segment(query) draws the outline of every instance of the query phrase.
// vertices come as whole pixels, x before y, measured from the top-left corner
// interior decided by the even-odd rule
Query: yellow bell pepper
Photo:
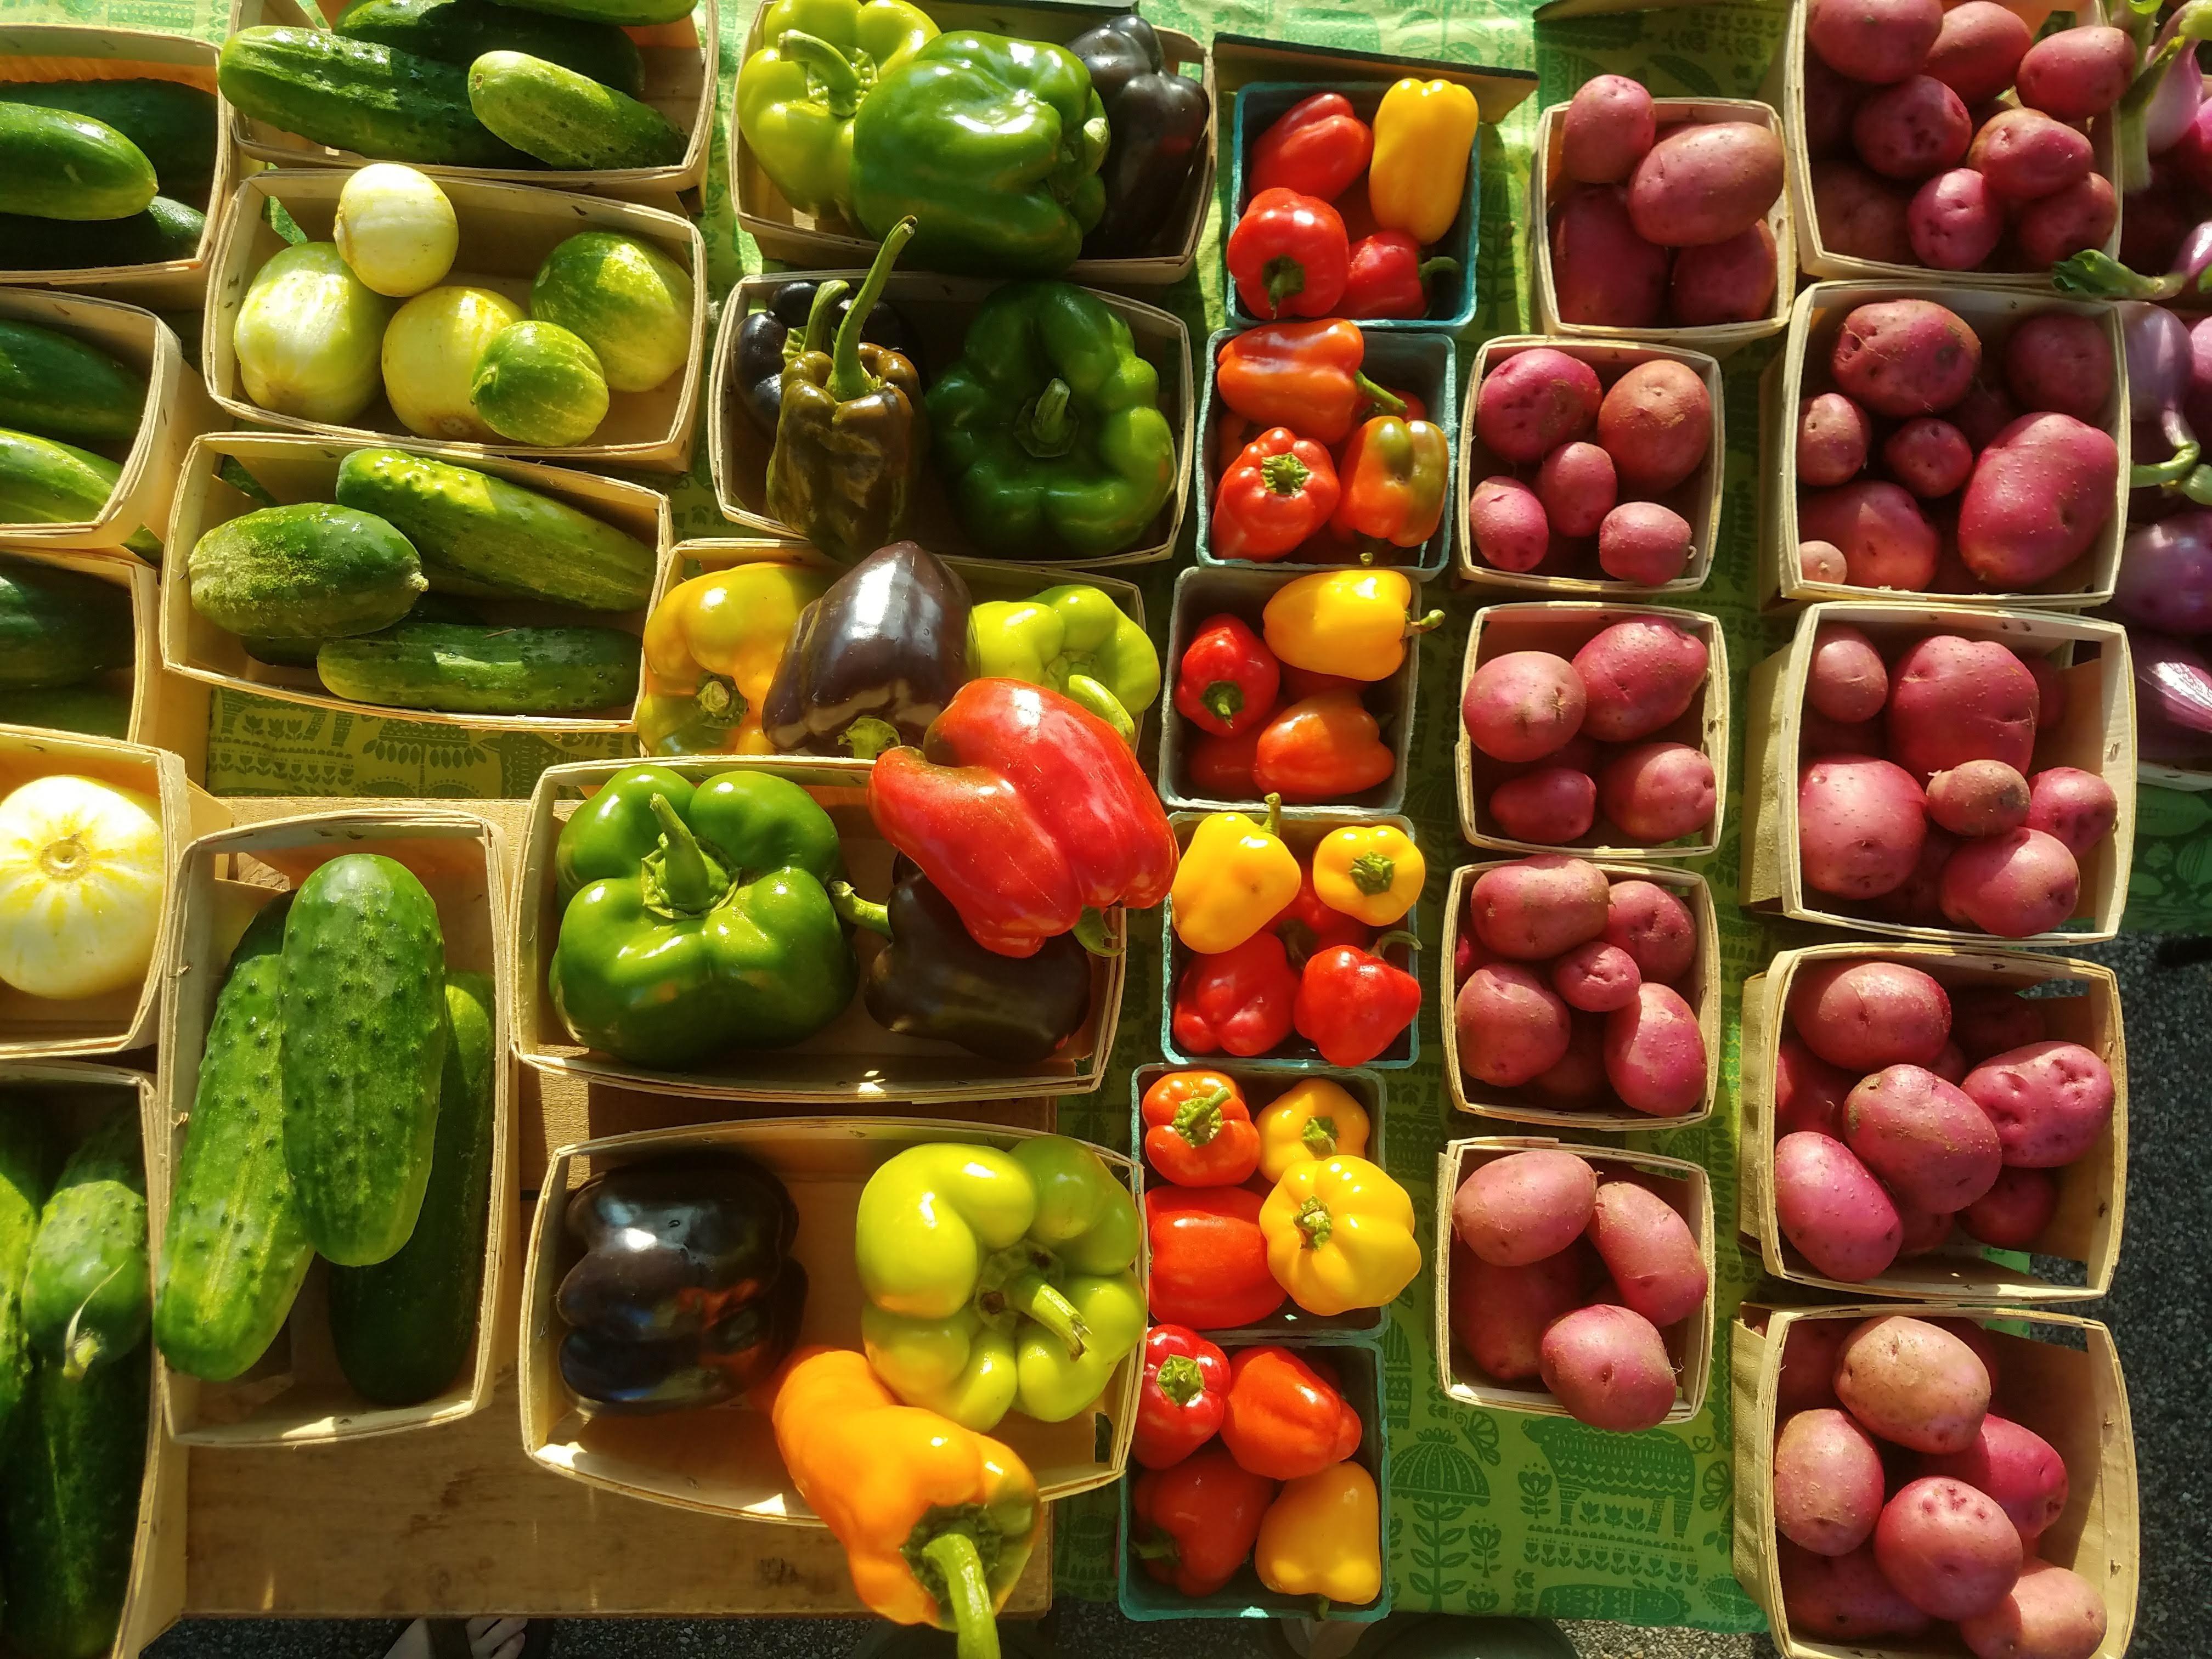
[[[1266,642],[1281,661],[1298,668],[1367,682],[1383,680],[1396,672],[1406,657],[1406,640],[1442,624],[1444,614],[1440,609],[1418,617],[1411,614],[1414,590],[1407,576],[1396,569],[1348,569],[1318,573],[1295,580],[1277,590],[1263,609],[1263,633]]]
[[[1273,1275],[1300,1308],[1322,1317],[1389,1304],[1418,1275],[1422,1264],[1413,1210],[1407,1192],[1376,1164],[1358,1157],[1341,1155],[1291,1164],[1264,1201],[1258,1219]]]
[[[1373,217],[1380,227],[1407,233],[1424,246],[1438,241],[1455,222],[1462,207],[1480,118],[1478,100],[1468,87],[1442,79],[1424,82],[1411,77],[1398,81],[1383,95],[1372,124],[1374,143],[1369,176],[1369,198]]]
[[[1216,812],[1203,819],[1178,864],[1170,894],[1175,931],[1187,948],[1212,956],[1233,950],[1261,931],[1299,892],[1302,874],[1297,860],[1280,838],[1281,796],[1270,793],[1264,826],[1239,812]]]
[[[1346,827],[1332,832],[1318,844],[1312,860],[1315,892],[1323,904],[1375,927],[1389,927],[1413,908],[1420,896],[1425,875],[1425,861],[1411,837],[1393,825]]]
[[[1309,1079],[1294,1085],[1262,1109],[1255,1120],[1261,1141],[1260,1171],[1268,1182],[1278,1182],[1295,1164],[1342,1156],[1364,1158],[1371,1125],[1365,1109],[1342,1085],[1326,1079]]]
[[[653,755],[775,752],[761,727],[761,709],[802,611],[830,584],[830,574],[793,563],[760,562],[737,566],[690,579],[668,592],[649,616],[643,634],[644,678],[635,718],[641,749]]]
[[[1285,1483],[1261,1522],[1255,1551],[1255,1567],[1264,1586],[1278,1594],[1319,1598],[1324,1613],[1328,1604],[1359,1605],[1373,1601],[1382,1589],[1379,1496],[1374,1477],[1358,1462],[1347,1460]]]

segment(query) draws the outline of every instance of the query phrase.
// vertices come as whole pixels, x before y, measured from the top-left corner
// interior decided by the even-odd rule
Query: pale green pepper
[[[972,675],[1013,678],[1060,690],[1112,725],[1133,744],[1136,737],[1133,715],[1151,705],[1162,684],[1159,659],[1146,632],[1102,591],[1088,585],[1073,584],[1048,588],[1025,600],[987,602],[973,606],[969,617],[969,659]]]

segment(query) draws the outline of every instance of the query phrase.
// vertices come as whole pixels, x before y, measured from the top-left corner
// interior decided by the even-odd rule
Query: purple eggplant
[[[2212,633],[2212,511],[2194,510],[2131,529],[2124,545],[2113,607],[2131,625],[2187,638]]]
[[[2146,302],[2129,302],[2120,307],[2124,334],[2131,419],[2138,428],[2154,424],[2163,437],[2166,459],[2133,466],[2130,487],[2142,489],[2181,481],[2195,468],[2201,449],[2186,410],[2195,377],[2194,341],[2190,330],[2170,310]]]

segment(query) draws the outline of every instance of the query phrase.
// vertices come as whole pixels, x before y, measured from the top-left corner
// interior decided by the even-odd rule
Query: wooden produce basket
[[[0,250],[0,285],[63,289],[165,308],[191,308],[202,303],[216,236],[217,210],[234,183],[234,167],[227,131],[228,106],[220,100],[216,81],[217,48],[206,41],[179,33],[117,28],[106,24],[23,23],[0,25],[0,81],[46,82],[143,78],[179,82],[217,96],[216,157],[207,202],[186,204],[207,210],[206,222],[195,250],[186,258],[155,263],[68,269],[14,268],[9,251]]]
[[[1926,945],[1827,945],[1783,951],[1744,985],[1741,1035],[1740,1231],[1756,1244],[1766,1272],[1785,1282],[1852,1296],[1899,1296],[1921,1301],[2013,1306],[2087,1300],[2108,1293],[2123,1240],[2128,1145],[2128,1069],[2118,981],[2110,969],[2082,960],[2006,951],[1979,951]],[[2078,1285],[2054,1280],[1992,1253],[1960,1232],[1934,1254],[1899,1258],[1887,1271],[1862,1282],[1839,1280],[1823,1276],[1785,1239],[1778,1217],[1772,1170],[1776,1139],[1775,1077],[1789,995],[1797,973],[1838,961],[1894,963],[1928,973],[1951,992],[1987,987],[2024,992],[2079,985],[2063,994],[2037,994],[2033,1006],[2045,1014],[2053,1039],[2077,1042],[2099,1056],[2111,1071],[2115,1092],[2112,1122],[2094,1147],[2078,1161],[2052,1171],[2060,1188],[2057,1211],[2027,1253],[2081,1262],[2086,1282]]]
[[[783,1181],[800,1218],[793,1257],[806,1269],[808,1287],[799,1345],[860,1349],[864,1299],[855,1265],[855,1212],[869,1176],[902,1149],[928,1142],[954,1142],[1011,1148],[1040,1132],[929,1120],[826,1116],[729,1123],[609,1137],[559,1149],[544,1179],[529,1241],[519,1353],[523,1449],[541,1467],[629,1498],[713,1514],[808,1528],[823,1525],[798,1492],[782,1463],[766,1413],[749,1406],[640,1416],[604,1413],[586,1418],[561,1376],[557,1352],[568,1328],[556,1305],[559,1285],[581,1254],[562,1223],[570,1195],[592,1176],[643,1159],[682,1153],[738,1152]],[[1094,1407],[1060,1424],[1044,1424],[1013,1411],[990,1431],[1030,1465],[1046,1502],[1108,1485],[1121,1477],[1133,1435],[1142,1358],[1141,1345],[1121,1362]],[[1120,1153],[1091,1148],[1141,1203],[1141,1170]],[[1146,1256],[1141,1244],[1136,1269],[1143,1274]]]
[[[2119,311],[2111,304],[2061,299],[2043,285],[2033,290],[1958,287],[1925,280],[1936,273],[1918,273],[1911,283],[1838,283],[1812,285],[1798,295],[1784,348],[1771,360],[1761,380],[1761,428],[1770,440],[1759,480],[1765,556],[1759,562],[1759,594],[1765,607],[1830,600],[1931,601],[1948,605],[2074,611],[2102,606],[2112,599],[2128,526],[2131,435]],[[1808,580],[1802,574],[1795,433],[1800,400],[1835,388],[1826,364],[1844,317],[1860,304],[1918,298],[1943,305],[1966,321],[1980,337],[1984,373],[2002,362],[2002,343],[2014,327],[2031,316],[2052,312],[2092,318],[2106,332],[2115,367],[2114,381],[2098,424],[2118,446],[2118,477],[2108,522],[2087,552],[2062,571],[2027,592],[1926,593]],[[1942,532],[1947,551],[1954,538]]]
[[[677,216],[629,203],[504,183],[465,182],[455,178],[441,186],[456,210],[461,240],[453,268],[441,285],[470,285],[496,290],[526,308],[532,277],[555,246],[581,230],[602,230],[631,235],[658,248],[690,272],[693,283],[691,336],[685,368],[649,392],[611,393],[608,413],[588,443],[569,447],[456,443],[455,453],[682,473],[690,464],[708,304],[704,244],[696,226]],[[204,317],[202,361],[209,392],[223,409],[246,423],[367,441],[416,441],[380,394],[349,426],[325,423],[264,410],[248,400],[232,341],[237,318],[254,275],[287,242],[268,222],[268,204],[279,202],[310,240],[330,240],[339,194],[349,174],[335,167],[263,173],[243,182],[225,207]]]
[[[2136,1460],[2126,1389],[2112,1333],[2101,1323],[2054,1311],[2024,1315],[2020,1309],[1862,1304],[1800,1309],[1744,1307],[1732,1330],[1732,1387],[1736,1470],[1733,1554],[1734,1575],[1765,1614],[1781,1659],[1928,1659],[1928,1656],[1966,1656],[1965,1645],[1940,1626],[1928,1637],[1832,1643],[1793,1627],[1783,1599],[1773,1511],[1773,1445],[1778,1425],[1778,1389],[1784,1347],[1800,1326],[1895,1316],[1974,1321],[1996,1354],[1993,1408],[2045,1439],[2063,1457],[2069,1480],[2066,1506],[2029,1554],[2075,1571],[2104,1597],[2107,1628],[2091,1659],[2122,1659],[2133,1635],[2140,1572]]]
[[[1206,134],[1158,252],[1141,257],[1077,259],[1062,276],[1073,283],[1117,289],[1164,287],[1181,281],[1193,271],[1214,191],[1216,143],[1221,99],[1206,47],[1190,35],[1162,27],[1156,30],[1169,69],[1202,80],[1212,106]],[[754,239],[763,256],[794,268],[867,268],[879,244],[861,228],[839,218],[820,219],[794,208],[767,175],[739,128],[733,96],[726,134],[731,204],[740,231]],[[994,4],[972,0],[921,0],[921,8],[946,33],[969,29],[1064,45],[1127,9],[1086,0],[1005,0]],[[753,10],[739,64],[767,45],[762,28],[767,5]]]
[[[2132,678],[2125,631],[2115,623],[2062,615],[1891,604],[1821,604],[1806,609],[1789,644],[1754,669],[1747,701],[1751,726],[1746,747],[1741,901],[1749,909],[1847,930],[1968,949],[2072,946],[2114,938],[2126,902],[2136,823],[2135,711]],[[1800,859],[1796,782],[1802,763],[1815,757],[1801,752],[1805,688],[1814,637],[1824,623],[1846,623],[1864,631],[1887,659],[1913,641],[1937,633],[2002,641],[2018,653],[2045,655],[2058,666],[2068,692],[2063,720],[2037,735],[2033,769],[2063,764],[2100,775],[2116,793],[2119,813],[2112,833],[2081,860],[2078,911],[2065,928],[2009,940],[1972,931],[1890,921],[1808,886]]]
[[[1667,1132],[1701,1122],[1712,1115],[1723,1066],[1723,999],[1725,977],[1712,892],[1703,875],[1671,866],[1601,862],[1596,866],[1614,880],[1643,880],[1670,890],[1688,908],[1697,934],[1696,951],[1684,998],[1696,1012],[1706,1055],[1706,1085],[1703,1102],[1695,1111],[1674,1117],[1659,1117],[1633,1110],[1620,1102],[1618,1111],[1553,1106],[1527,1086],[1504,1091],[1467,1074],[1461,1061],[1455,1015],[1457,996],[1456,949],[1471,889],[1482,874],[1510,861],[1497,860],[1455,869],[1446,896],[1439,960],[1439,1007],[1444,1081],[1455,1109],[1486,1118],[1549,1126],[1583,1133]]]
[[[1810,210],[1799,203],[1802,160],[1792,149],[1784,120],[1771,103],[1753,100],[1661,97],[1652,100],[1661,135],[1684,123],[1744,122],[1767,128],[1780,136],[1784,151],[1785,186],[1768,211],[1765,222],[1774,239],[1778,281],[1768,314],[1758,319],[1739,323],[1638,328],[1566,322],[1560,316],[1550,240],[1551,208],[1576,186],[1559,172],[1565,103],[1549,105],[1540,113],[1531,151],[1528,237],[1536,334],[1631,342],[1659,342],[1723,356],[1753,341],[1781,332],[1787,325],[1800,254],[1796,225]]]
[[[669,548],[670,507],[665,495],[644,486],[574,471],[507,459],[472,446],[441,445],[413,440],[349,440],[250,433],[206,435],[194,444],[184,465],[170,535],[177,552],[161,592],[161,647],[163,664],[176,676],[308,707],[349,714],[363,712],[439,726],[540,734],[623,732],[632,729],[633,701],[589,714],[501,715],[368,705],[328,694],[313,667],[276,665],[250,656],[240,639],[195,610],[185,576],[190,556],[202,534],[258,508],[255,501],[220,476],[227,462],[240,465],[283,504],[332,501],[338,467],[348,455],[364,447],[399,449],[496,477],[600,520],[637,538],[659,558]],[[646,610],[612,614],[517,597],[468,600],[490,623],[518,625],[591,624],[641,633]]]
[[[1702,350],[1649,343],[1614,343],[1574,337],[1544,337],[1532,335],[1492,338],[1477,348],[1465,396],[1458,438],[1455,514],[1457,526],[1456,578],[1462,582],[1547,597],[1588,599],[1639,598],[1692,592],[1702,588],[1711,572],[1716,541],[1722,532],[1723,486],[1726,466],[1724,388],[1718,362]],[[1492,566],[1480,558],[1472,532],[1468,507],[1473,488],[1498,473],[1517,477],[1516,469],[1498,460],[1476,434],[1475,411],[1480,386],[1492,368],[1522,352],[1541,346],[1589,364],[1607,389],[1629,370],[1647,362],[1677,362],[1701,376],[1711,408],[1711,435],[1705,459],[1694,474],[1656,500],[1687,520],[1692,534],[1691,557],[1681,575],[1655,586],[1599,576],[1509,572]],[[1591,562],[1595,559],[1594,539],[1587,544]]]
[[[671,24],[625,28],[640,48],[644,74],[643,101],[689,136],[684,159],[671,166],[617,169],[568,170],[527,163],[508,168],[409,164],[438,179],[503,181],[630,198],[665,198],[703,184],[714,125],[715,73],[720,40],[718,0],[702,0],[692,15]],[[231,135],[240,152],[272,167],[334,167],[349,169],[380,158],[325,147],[231,107]],[[258,25],[327,29],[345,9],[349,0],[231,0],[228,35]]]
[[[112,669],[84,683],[88,686],[127,693],[130,700],[123,738],[129,742],[162,747],[152,732],[160,697],[161,671],[158,637],[159,576],[156,569],[133,558],[126,561],[95,553],[18,547],[0,550],[0,575],[8,575],[10,562],[77,574],[118,588],[130,596],[133,642],[131,665]],[[27,729],[60,730],[54,727],[32,726]]]
[[[161,824],[165,866],[173,873],[189,842],[231,822],[223,803],[186,779],[182,760],[163,750],[96,738],[13,726],[0,726],[0,799],[35,779],[55,775],[78,775],[154,799]],[[167,905],[141,986],[79,1000],[43,1000],[0,984],[0,1060],[114,1054],[145,1047],[155,1040],[161,1001],[161,965],[168,957],[171,907]]]
[[[1326,531],[1285,559],[1264,561],[1224,557],[1212,550],[1212,502],[1222,477],[1249,441],[1258,436],[1261,428],[1237,414],[1219,398],[1216,384],[1221,351],[1242,329],[1218,330],[1206,343],[1205,389],[1199,412],[1198,474],[1194,488],[1199,565],[1237,569],[1304,574],[1358,562],[1359,548],[1337,543]],[[1455,403],[1454,351],[1450,337],[1433,332],[1370,332],[1381,325],[1371,320],[1358,325],[1367,339],[1362,372],[1389,388],[1417,395],[1426,407],[1428,419],[1443,428],[1455,457],[1465,441],[1450,424]],[[1419,582],[1443,574],[1449,563],[1454,528],[1459,520],[1448,502],[1436,530],[1419,548],[1393,550],[1390,558],[1376,557],[1376,563],[1398,568]],[[1295,556],[1310,550],[1324,556],[1310,562]],[[1464,466],[1455,464],[1452,476],[1458,478]]]
[[[1656,618],[1702,639],[1710,657],[1705,683],[1692,706],[1671,725],[1636,741],[1675,741],[1696,745],[1712,765],[1717,786],[1713,822],[1692,842],[1686,839],[1655,847],[1611,844],[1606,838],[1612,827],[1600,812],[1589,833],[1574,842],[1559,847],[1504,836],[1490,821],[1486,804],[1490,791],[1516,770],[1477,750],[1461,721],[1454,757],[1461,828],[1466,841],[1476,847],[1532,854],[1572,852],[1599,859],[1668,859],[1701,857],[1717,851],[1722,839],[1731,733],[1726,640],[1718,621],[1709,613],[1650,606],[1619,606],[1588,602],[1554,601],[1487,605],[1474,613],[1458,684],[1462,696],[1478,668],[1495,657],[1522,650],[1545,651],[1568,659],[1604,629],[1625,621]]]
[[[532,797],[512,916],[514,941],[506,991],[517,1054],[533,1067],[586,1083],[613,1083],[704,1100],[840,1103],[872,1109],[893,1102],[947,1102],[1092,1092],[1102,1086],[1122,995],[1127,962],[1121,953],[1091,958],[1091,1017],[1053,1056],[1030,1066],[986,1060],[950,1043],[894,1035],[869,1018],[860,995],[831,1024],[801,1042],[776,1049],[732,1049],[697,1071],[678,1073],[632,1065],[575,1043],[553,1007],[546,975],[560,926],[555,857],[559,831],[580,802],[632,763],[605,761],[556,766],[544,772]],[[847,876],[865,897],[880,898],[887,890],[895,852],[877,833],[865,804],[870,763],[818,757],[714,756],[657,761],[695,781],[733,770],[763,770],[799,783],[828,811],[842,839]],[[863,929],[854,939],[863,974],[880,941]],[[1118,945],[1127,934],[1119,908],[1108,912],[1109,936]]]
[[[1708,1287],[1701,1310],[1661,1332],[1678,1376],[1678,1398],[1664,1420],[1668,1425],[1687,1422],[1705,1405],[1712,1357],[1715,1296],[1717,1292],[1712,1199],[1706,1170],[1696,1162],[1540,1137],[1510,1136],[1450,1139],[1439,1153],[1437,1164],[1435,1231],[1437,1248],[1432,1331],[1439,1386],[1447,1396],[1462,1405],[1552,1417],[1571,1416],[1539,1379],[1519,1385],[1492,1381],[1456,1342],[1450,1323],[1450,1273],[1465,1249],[1454,1237],[1453,1206],[1458,1187],[1475,1169],[1500,1158],[1530,1150],[1564,1150],[1594,1165],[1601,1177],[1611,1176],[1648,1188],[1677,1210],[1691,1230],[1706,1273]]]
[[[172,891],[158,1114],[149,1131],[149,1193],[154,1238],[165,1233],[173,1170],[184,1150],[199,1079],[201,1057],[228,960],[253,915],[331,860],[355,853],[393,858],[418,877],[436,904],[448,970],[485,973],[497,987],[507,982],[502,835],[495,823],[468,812],[362,805],[357,810],[277,819],[204,836],[186,850]],[[507,1335],[503,1315],[514,1267],[509,1210],[515,1189],[514,1071],[504,994],[494,1010],[495,1089],[489,1203],[473,1358],[444,1392],[418,1406],[379,1407],[356,1392],[341,1372],[328,1326],[331,1266],[317,1257],[281,1334],[260,1360],[236,1380],[206,1382],[155,1361],[167,1430],[180,1443],[230,1448],[307,1444],[375,1436],[448,1424],[481,1409],[491,1398]]]
[[[149,392],[137,431],[128,445],[101,446],[97,451],[122,466],[114,488],[97,514],[90,520],[53,523],[16,521],[0,524],[0,538],[14,548],[76,550],[139,562],[125,544],[143,528],[159,538],[167,527],[176,473],[190,442],[219,420],[168,325],[149,311],[110,299],[0,286],[0,317],[69,334],[146,376]]]
[[[767,471],[775,441],[755,424],[742,405],[737,361],[737,336],[747,314],[764,307],[769,293],[790,282],[840,277],[858,290],[864,273],[815,270],[744,276],[725,302],[714,349],[708,405],[708,447],[716,499],[725,517],[771,537],[798,538],[801,532],[769,514],[767,501]],[[1176,482],[1150,528],[1132,548],[1097,558],[1040,561],[1072,568],[1106,568],[1162,562],[1172,558],[1188,499],[1194,419],[1188,331],[1180,317],[1109,292],[1094,295],[1130,327],[1139,354],[1158,371],[1160,408],[1176,437]],[[882,298],[899,308],[919,335],[919,363],[925,391],[961,356],[966,331],[978,306],[1000,283],[895,270],[887,280]],[[933,552],[988,558],[960,522],[933,454],[925,453],[908,534]]]

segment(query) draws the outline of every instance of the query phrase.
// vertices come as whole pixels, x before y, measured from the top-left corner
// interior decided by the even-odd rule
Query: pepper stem
[[[1181,1559],[1180,1550],[1171,1537],[1164,1533],[1152,1537],[1140,1540],[1131,1545],[1132,1552],[1141,1560],[1161,1561],[1179,1565]]]
[[[1226,1088],[1218,1088],[1203,1096],[1195,1096],[1182,1103],[1169,1125],[1176,1134],[1194,1147],[1206,1146],[1219,1133],[1224,1123],[1223,1104],[1231,1097]]]
[[[827,891],[837,913],[848,924],[871,931],[888,938],[892,936],[887,904],[862,898],[849,882],[840,880],[830,884]]]
[[[994,1293],[1003,1306],[1044,1327],[1062,1340],[1071,1358],[1080,1358],[1085,1351],[1090,1334],[1088,1325],[1070,1301],[1037,1270],[1030,1267],[1012,1276]]]
[[[1422,617],[1415,617],[1409,615],[1404,632],[1404,636],[1412,637],[1431,631],[1442,625],[1445,618],[1445,613],[1440,610],[1434,610]]]
[[[1395,879],[1395,860],[1377,854],[1370,853],[1359,856],[1352,861],[1347,872],[1355,885],[1362,894],[1371,896],[1382,895],[1389,891]]]
[[[848,403],[866,396],[876,389],[878,383],[866,369],[859,352],[866,320],[878,301],[897,257],[916,233],[917,221],[910,215],[898,222],[885,236],[865,279],[838,326],[832,352],[832,369],[827,389],[838,403]],[[811,339],[813,318],[810,315],[809,333]]]
[[[902,739],[896,727],[878,717],[864,716],[850,724],[840,739],[855,760],[871,761],[887,750],[899,746]]]
[[[1204,1376],[1195,1360],[1188,1356],[1172,1355],[1162,1360],[1155,1374],[1155,1383],[1161,1394],[1177,1407],[1187,1407],[1206,1392]]]
[[[1295,495],[1302,490],[1311,475],[1310,469],[1293,453],[1285,453],[1267,457],[1261,462],[1257,469],[1267,488],[1273,494],[1287,496]]]
[[[1279,792],[1271,792],[1263,798],[1268,811],[1263,824],[1264,832],[1271,838],[1280,840],[1282,823],[1282,799]]]
[[[655,792],[648,802],[662,831],[658,884],[663,902],[672,910],[694,915],[711,908],[724,884],[722,875],[702,848],[692,831],[664,795]]]
[[[841,279],[834,279],[818,285],[810,304],[808,317],[800,347],[801,353],[826,351],[830,348],[837,323],[837,304],[849,290],[849,285]]]
[[[721,675],[708,674],[702,678],[694,695],[696,706],[701,717],[710,723],[725,726],[736,725],[743,720],[749,709],[749,701],[738,691],[732,680]]]
[[[1380,957],[1388,947],[1395,944],[1403,944],[1410,950],[1418,951],[1420,943],[1418,935],[1412,932],[1401,929],[1384,933],[1377,938],[1367,947],[1371,954]]]
[[[1281,301],[1303,292],[1305,287],[1305,276],[1303,264],[1291,255],[1277,255],[1261,267],[1261,276],[1268,302],[1270,319],[1279,315]]]
[[[1383,387],[1361,372],[1355,371],[1352,377],[1355,386],[1364,398],[1364,412],[1370,413],[1376,410],[1389,414],[1403,414],[1407,407],[1403,398]]]
[[[1242,690],[1234,682],[1223,680],[1210,683],[1201,696],[1200,702],[1206,708],[1225,724],[1232,722],[1245,705]]]
[[[1109,957],[1121,955],[1122,947],[1113,941],[1108,932],[1104,913],[1096,907],[1086,907],[1071,933],[1078,944],[1091,955]]]
[[[923,1546],[921,1552],[942,1576],[945,1590],[939,1599],[939,1617],[949,1619],[955,1632],[957,1659],[999,1659],[1001,1652],[990,1589],[975,1541],[963,1532],[950,1531],[940,1534]]]
[[[1460,270],[1459,261],[1449,258],[1437,258],[1421,262],[1417,270],[1417,280],[1425,288],[1434,276]]]
[[[1031,399],[1018,422],[1015,436],[1031,457],[1045,460],[1066,454],[1073,445],[1075,432],[1071,410],[1072,389],[1065,380],[1055,376]]]
[[[1318,1249],[1328,1242],[1334,1229],[1333,1218],[1326,1205],[1316,1196],[1306,1200],[1295,1216],[1295,1224],[1304,1237],[1304,1249]]]
[[[1300,1132],[1300,1141],[1316,1159],[1324,1159],[1334,1156],[1339,1145],[1335,1123],[1333,1116],[1317,1115],[1307,1120]]]
[[[1136,731],[1134,720],[1121,701],[1103,683],[1089,675],[1071,672],[1066,682],[1065,695],[1082,708],[1107,722],[1128,747],[1135,748]]]
[[[831,114],[840,120],[849,120],[857,110],[863,91],[856,69],[834,45],[813,34],[796,29],[785,31],[779,38],[775,48],[783,58],[798,62],[807,72],[811,82],[819,82],[823,97]]]

